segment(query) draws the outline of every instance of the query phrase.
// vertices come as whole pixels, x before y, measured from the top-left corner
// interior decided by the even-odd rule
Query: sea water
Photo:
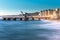
[[[60,22],[50,21],[43,20],[39,21],[0,21],[0,40],[60,40]]]

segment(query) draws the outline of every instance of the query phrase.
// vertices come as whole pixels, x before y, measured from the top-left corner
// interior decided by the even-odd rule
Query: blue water
[[[0,21],[0,40],[60,40],[60,28],[59,30],[60,23],[56,22],[44,21]]]

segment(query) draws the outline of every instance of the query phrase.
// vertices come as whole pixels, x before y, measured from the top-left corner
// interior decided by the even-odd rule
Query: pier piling
[[[13,18],[14,21],[16,21],[16,18]]]
[[[11,18],[7,18],[7,20],[11,20]]]
[[[6,18],[3,18],[3,20],[6,20]]]
[[[20,22],[21,21],[24,19],[20,18]]]

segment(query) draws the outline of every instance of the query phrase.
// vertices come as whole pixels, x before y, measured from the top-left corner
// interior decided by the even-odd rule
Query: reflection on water
[[[56,22],[44,21],[0,21],[0,40],[60,40],[60,28],[59,30],[60,23]]]

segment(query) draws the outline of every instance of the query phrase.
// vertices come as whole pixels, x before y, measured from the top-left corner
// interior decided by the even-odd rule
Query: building
[[[40,14],[41,19],[60,19],[60,9],[58,8],[56,9],[52,9],[44,10],[40,11],[39,16]]]

